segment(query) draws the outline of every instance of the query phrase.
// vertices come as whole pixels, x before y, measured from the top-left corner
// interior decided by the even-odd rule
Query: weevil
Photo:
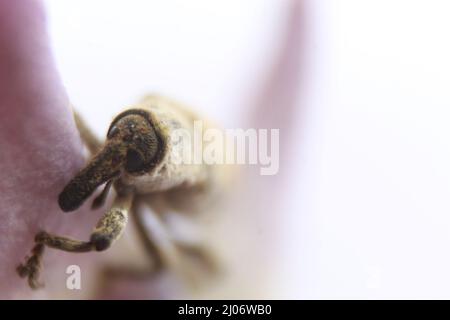
[[[35,237],[35,243],[30,256],[25,258],[25,262],[17,267],[18,274],[23,278],[27,278],[29,286],[34,289],[43,286],[40,276],[44,251],[46,247],[75,253],[107,250],[121,236],[127,223],[129,214],[135,218],[136,228],[156,271],[166,268],[176,268],[177,253],[187,252],[195,255],[211,266],[214,260],[202,245],[187,243],[179,241],[170,246],[160,246],[154,239],[144,225],[144,218],[137,208],[137,204],[144,203],[150,206],[157,219],[166,212],[173,210],[188,212],[193,211],[221,193],[223,179],[227,174],[216,165],[186,163],[174,160],[175,155],[185,152],[191,152],[192,145],[174,142],[171,136],[175,130],[183,129],[192,134],[194,121],[200,119],[197,115],[179,103],[163,97],[152,95],[144,98],[137,104],[117,115],[108,129],[105,142],[99,142],[79,116],[75,112],[75,120],[81,137],[87,148],[93,156],[83,169],[76,174],[63,189],[58,198],[59,207],[65,212],[75,211],[103,184],[105,189],[93,200],[92,207],[97,208],[104,204],[111,187],[115,189],[116,194],[111,207],[100,219],[87,241],[77,240],[43,231],[39,232]],[[164,205],[153,206],[155,199]],[[209,121],[203,121],[209,127]]]

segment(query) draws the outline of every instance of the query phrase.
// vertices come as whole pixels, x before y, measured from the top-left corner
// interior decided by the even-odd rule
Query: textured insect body
[[[195,142],[190,140],[200,133],[195,132],[195,122],[201,122],[203,129],[218,128],[212,121],[200,117],[188,108],[175,101],[159,96],[150,96],[145,98],[138,104],[139,110],[147,114],[159,138],[163,150],[156,165],[152,167],[144,174],[123,173],[121,180],[124,184],[136,188],[137,194],[151,194],[158,191],[157,197],[162,198],[168,206],[181,212],[198,213],[218,198],[229,185],[230,167],[222,164],[208,164],[202,161],[198,165],[194,161],[195,157],[201,158],[203,149],[213,142],[202,142],[202,148],[195,149]],[[188,134],[189,139],[181,141],[177,137],[181,130]],[[191,155],[191,161],[183,162],[179,158],[187,154]],[[114,122],[128,112],[133,112],[129,110],[117,116]]]
[[[62,210],[67,212],[76,210],[90,197],[99,186],[105,184],[104,191],[93,201],[93,207],[98,207],[103,204],[111,186],[114,186],[117,194],[112,207],[100,220],[91,235],[89,241],[81,241],[41,232],[35,237],[36,244],[32,251],[33,255],[22,265],[18,267],[19,276],[28,277],[29,285],[34,288],[39,286],[38,278],[43,252],[45,246],[71,252],[103,251],[107,249],[123,232],[130,212],[134,214],[138,230],[152,260],[160,268],[174,263],[173,251],[187,251],[208,260],[207,256],[199,246],[193,246],[182,242],[173,244],[171,253],[159,246],[157,239],[146,233],[141,217],[135,211],[136,203],[142,200],[152,207],[152,200],[165,203],[165,209],[156,215],[162,215],[172,208],[182,212],[195,211],[198,207],[204,206],[222,190],[223,177],[227,175],[221,166],[202,163],[196,164],[190,162],[176,161],[179,155],[194,152],[192,143],[181,143],[173,138],[177,130],[183,130],[194,137],[194,121],[199,120],[196,115],[178,103],[159,96],[149,96],[136,105],[119,114],[111,123],[105,143],[100,144],[80,119],[76,117],[80,133],[88,148],[94,155],[85,167],[68,183],[59,196],[58,201]],[[211,126],[209,121],[202,121],[205,127]]]
[[[181,186],[188,187],[204,183],[208,178],[209,169],[207,165],[199,165],[177,161],[174,157],[187,152],[192,153],[192,144],[175,143],[171,140],[176,130],[185,130],[193,136],[194,125],[194,121],[199,120],[197,116],[182,107],[175,102],[162,98],[149,97],[143,100],[139,106],[141,111],[147,113],[163,146],[161,156],[158,163],[143,175],[125,174],[122,180],[127,184],[135,186],[137,192],[143,194],[158,191],[162,191]]]

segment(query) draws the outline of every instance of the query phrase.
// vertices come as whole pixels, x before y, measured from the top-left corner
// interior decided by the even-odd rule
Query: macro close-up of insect
[[[94,1],[20,0],[0,3],[0,136],[0,200],[2,219],[0,226],[0,299],[87,299],[124,300],[262,298],[277,296],[282,277],[289,273],[280,271],[287,261],[282,255],[297,256],[284,251],[285,231],[284,198],[293,190],[287,183],[299,180],[280,174],[284,146],[290,146],[289,158],[296,163],[298,149],[290,121],[296,117],[300,69],[302,0],[232,2],[186,1]]]
[[[186,2],[179,0],[139,2],[92,2],[41,0],[19,0],[0,4],[0,82],[0,200],[2,215],[0,227],[0,299],[195,299],[254,298],[275,296],[280,266],[285,263],[280,236],[283,232],[283,196],[290,191],[280,172],[283,140],[293,139],[288,128],[297,102],[295,95],[300,72],[296,65],[300,50],[299,31],[302,3],[292,0],[279,4],[270,0],[263,4],[257,2]],[[254,8],[262,8],[255,16]],[[272,35],[262,37],[267,30]]]
[[[172,140],[175,131],[181,129],[193,134],[193,123],[202,120],[187,108],[179,103],[160,96],[148,96],[139,103],[127,109],[115,117],[108,130],[105,142],[101,143],[87,127],[79,115],[75,114],[75,118],[81,137],[92,156],[86,165],[65,187],[59,195],[58,204],[62,211],[69,212],[76,210],[92,195],[99,186],[104,185],[103,190],[93,201],[91,206],[95,209],[103,206],[111,188],[114,188],[116,194],[111,207],[101,218],[87,241],[77,240],[45,231],[39,232],[35,237],[35,244],[25,262],[17,268],[18,274],[27,279],[31,288],[36,289],[43,285],[39,279],[42,267],[45,248],[51,248],[76,253],[106,250],[121,236],[127,224],[129,214],[132,215],[140,238],[152,263],[152,268],[148,273],[156,273],[162,269],[168,269],[183,274],[187,272],[183,258],[190,257],[199,260],[211,271],[215,268],[214,259],[202,243],[192,243],[188,240],[171,236],[172,242],[161,244],[155,236],[163,230],[146,230],[138,204],[143,203],[153,209],[151,213],[162,223],[166,212],[170,210],[193,213],[208,205],[224,191],[223,166],[216,165],[185,163],[172,159],[180,154],[192,153],[192,144]]]
[[[164,315],[190,319],[255,315],[268,318],[283,310],[298,314],[304,305],[278,306],[274,299],[449,299],[450,189],[450,130],[449,57],[450,2],[441,1],[201,0],[95,0],[0,0],[0,300],[151,300],[142,305],[149,317],[162,309]],[[106,310],[135,311],[115,306]]]

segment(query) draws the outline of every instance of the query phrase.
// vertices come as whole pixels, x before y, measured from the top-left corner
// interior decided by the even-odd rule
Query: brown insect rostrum
[[[123,112],[116,117],[111,124],[104,145],[100,143],[75,113],[75,119],[82,138],[93,157],[87,164],[64,188],[58,198],[59,207],[65,212],[73,211],[80,207],[95,191],[100,186],[105,184],[104,190],[94,199],[92,206],[96,208],[102,206],[112,185],[116,189],[116,195],[111,208],[99,220],[88,241],[76,240],[42,231],[37,234],[31,256],[26,258],[25,263],[18,266],[17,270],[20,276],[28,279],[29,287],[36,288],[40,287],[39,277],[45,247],[74,252],[102,251],[108,248],[120,237],[128,221],[128,213],[132,213],[138,234],[153,265],[152,273],[165,267],[180,271],[180,257],[184,253],[193,254],[207,265],[212,266],[212,260],[200,243],[193,244],[174,237],[171,246],[159,244],[157,237],[152,237],[152,232],[159,235],[161,230],[147,230],[136,204],[142,202],[149,205],[153,212],[155,220],[160,222],[159,228],[163,228],[163,222],[159,218],[179,203],[193,203],[195,199],[203,199],[197,194],[217,189],[217,171],[210,165],[193,165],[173,162],[171,158],[173,150],[177,148],[191,148],[180,144],[172,144],[169,138],[173,130],[181,128],[192,131],[196,116],[178,103],[159,96],[148,96],[134,107]],[[159,204],[157,208],[152,206],[152,201],[157,197]],[[181,201],[184,196],[189,201]]]
[[[75,210],[95,191],[98,186],[119,176],[122,170],[126,170],[129,174],[136,174],[143,173],[150,170],[161,160],[164,147],[163,141],[157,135],[150,121],[148,114],[142,110],[133,109],[120,114],[113,122],[108,132],[106,144],[103,148],[90,162],[85,168],[72,179],[59,196],[58,202],[62,210],[66,212]]]

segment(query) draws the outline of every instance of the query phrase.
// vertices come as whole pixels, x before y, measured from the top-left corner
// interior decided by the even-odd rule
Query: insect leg
[[[23,278],[27,277],[30,287],[34,289],[42,286],[38,280],[40,272],[42,268],[42,259],[45,247],[71,252],[76,252],[101,251],[108,249],[114,241],[118,239],[122,233],[126,225],[128,218],[128,213],[131,207],[133,197],[131,193],[124,195],[118,195],[115,199],[112,207],[99,221],[90,237],[90,241],[82,241],[51,234],[44,231],[38,233],[35,238],[35,245],[32,250],[32,255],[26,259],[25,264],[18,265],[17,272]]]
[[[198,274],[200,273],[203,278],[205,269],[197,267],[206,267],[206,270],[213,273],[219,270],[218,265],[213,257],[204,248],[199,245],[176,240],[171,234],[171,230],[167,228],[166,221],[160,218],[168,213],[168,209],[154,198],[141,197],[139,202],[147,204],[152,210],[145,212],[139,209],[133,210],[133,216],[139,236],[152,260],[156,262],[159,268],[171,271],[177,275],[193,288],[197,287],[199,282]],[[193,258],[189,261],[195,264],[189,264],[187,258]],[[146,214],[144,219],[144,213]]]
[[[136,201],[133,210],[133,220],[140,240],[144,246],[146,252],[154,267],[154,269],[159,270],[166,268],[177,263],[178,257],[178,253],[176,248],[167,237],[167,233],[159,217],[157,212],[150,210],[144,222],[144,209],[141,205],[140,201]]]
[[[109,292],[109,285],[117,280],[123,279],[128,280],[133,280],[146,281],[158,275],[162,272],[178,265],[177,258],[178,253],[175,247],[167,238],[166,232],[156,212],[150,212],[144,222],[144,214],[147,214],[142,205],[142,197],[134,198],[133,206],[131,213],[138,237],[143,245],[146,254],[151,265],[147,267],[127,266],[122,266],[106,265],[100,272],[99,281],[97,285],[97,296],[103,296]]]
[[[221,264],[219,260],[212,250],[205,244],[205,240],[200,228],[195,222],[176,211],[171,211],[166,213],[164,221],[166,224],[171,237],[172,241],[179,251],[187,258],[191,259],[212,274],[216,274],[221,272],[220,267]]]
[[[217,259],[215,255],[213,255],[211,251],[203,246],[198,244],[194,244],[187,242],[180,241],[176,240],[174,243],[181,253],[199,262],[204,267],[205,267],[210,274],[216,274],[221,272],[220,264]]]
[[[86,123],[76,110],[74,108],[73,112],[75,121],[76,124],[82,140],[92,155],[96,154],[101,148],[102,147],[102,143],[101,142],[87,125]]]

